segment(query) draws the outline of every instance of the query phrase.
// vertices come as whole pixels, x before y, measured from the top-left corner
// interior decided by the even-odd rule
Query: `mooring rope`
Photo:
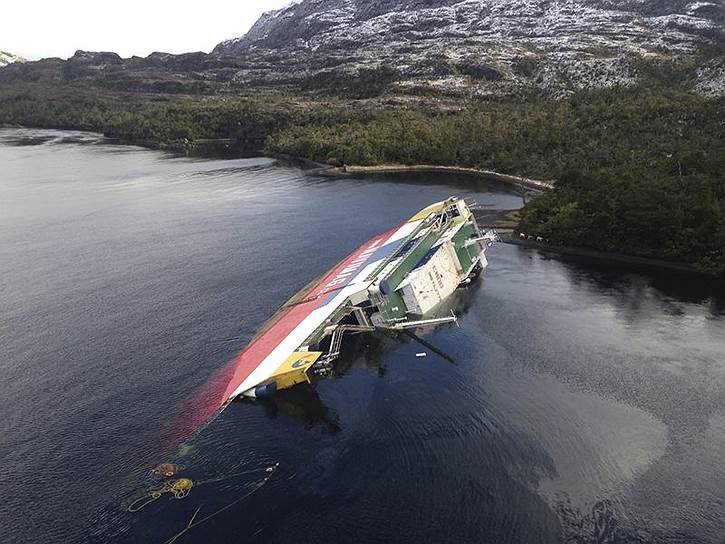
[[[133,501],[127,508],[128,512],[135,513],[139,511],[156,500],[160,499],[163,495],[168,493],[172,495],[174,499],[180,500],[187,497],[193,487],[197,487],[206,484],[219,482],[246,475],[265,471],[270,475],[274,472],[279,465],[279,462],[269,467],[244,471],[220,477],[197,481],[196,482],[189,478],[181,478],[174,480],[169,480],[162,483],[161,486],[151,489],[143,496]]]
[[[256,483],[254,489],[223,507],[196,522],[195,520],[202,507],[197,508],[186,527],[166,541],[162,544],[173,544],[186,533],[192,529],[208,521],[218,515],[231,508],[237,504],[255,493],[268,482],[279,465],[279,463],[267,469],[268,475],[264,478]]]
[[[167,493],[172,494],[174,499],[181,499],[186,498],[194,485],[193,479],[185,478],[181,478],[176,480],[170,480],[162,483],[160,487],[149,490],[146,495],[137,499],[131,503],[128,508],[129,512],[134,513],[139,511],[149,504],[157,500]]]

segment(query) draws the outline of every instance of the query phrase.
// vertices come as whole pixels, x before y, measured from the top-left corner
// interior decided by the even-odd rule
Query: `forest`
[[[530,202],[522,212],[519,230],[563,244],[693,263],[704,271],[723,273],[725,262],[725,104],[678,91],[636,89],[628,91],[601,91],[558,102],[540,101],[481,105],[437,114],[415,111],[382,113],[374,119],[331,126],[292,126],[268,138],[268,149],[323,161],[349,164],[440,164],[483,168],[505,173],[556,181],[555,189]]]
[[[532,97],[491,102],[430,100],[399,102],[383,99],[328,99],[278,95],[271,96],[184,98],[148,100],[141,97],[104,97],[72,93],[39,99],[32,91],[0,96],[0,124],[97,130],[118,140],[148,145],[182,147],[203,138],[231,138],[250,150],[288,154],[330,164],[431,164],[473,167],[555,181],[555,188],[533,200],[522,210],[520,230],[559,243],[691,263],[704,271],[725,274],[725,102],[661,85],[645,86],[586,92],[558,101]]]

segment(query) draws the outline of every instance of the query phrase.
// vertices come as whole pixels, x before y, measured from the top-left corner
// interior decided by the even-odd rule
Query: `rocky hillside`
[[[301,92],[362,98],[393,94],[459,97],[502,97],[534,94],[561,99],[580,90],[632,85],[652,77],[711,96],[725,95],[725,47],[723,5],[705,0],[301,0],[285,8],[264,14],[245,36],[220,43],[210,55],[201,52],[178,55],[154,53],[145,58],[122,59],[114,53],[78,52],[67,61],[53,58],[0,68],[0,91],[28,84],[54,89],[62,86],[85,90],[97,88],[120,91],[203,95],[248,92]]]
[[[390,79],[399,90],[412,93],[437,89],[446,94],[485,95],[506,95],[533,88],[560,97],[580,89],[632,84],[639,78],[638,61],[643,58],[655,61],[692,56],[704,51],[707,58],[693,72],[693,85],[709,95],[723,92],[722,36],[723,6],[710,1],[659,0],[305,0],[265,14],[245,36],[219,44],[214,51],[255,62],[235,75],[236,82],[296,83],[311,87],[336,82],[343,87],[350,78]]]
[[[9,64],[17,62],[26,62],[23,58],[0,50],[0,67],[3,67]]]
[[[0,89],[12,90],[28,84],[51,89],[66,88],[86,91],[95,89],[144,93],[179,94],[211,94],[235,90],[230,83],[238,69],[235,58],[228,58],[222,61],[215,55],[208,55],[201,52],[178,55],[156,52],[144,58],[134,57],[124,59],[114,52],[96,52],[78,51],[68,60],[57,58],[47,58],[39,61],[8,65],[0,70]]]

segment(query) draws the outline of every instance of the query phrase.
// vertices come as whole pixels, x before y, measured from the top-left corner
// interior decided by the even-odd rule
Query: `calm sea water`
[[[450,301],[461,322],[421,334],[424,345],[411,338],[379,335],[359,336],[345,347],[338,376],[311,389],[296,389],[264,404],[238,402],[177,448],[178,429],[195,408],[188,400],[249,341],[257,327],[289,296],[371,236],[399,222],[427,204],[453,194],[472,197],[489,210],[518,208],[521,199],[506,186],[426,176],[332,179],[267,159],[195,160],[109,143],[92,134],[2,129],[0,141],[0,542],[165,542],[193,521],[198,523],[175,542],[453,542],[457,543],[616,542],[725,542],[725,295],[718,285],[697,278],[553,258],[531,250],[499,244],[489,252],[490,265],[483,280]],[[180,463],[198,484],[183,501],[164,496],[133,515],[128,504],[159,482],[148,471],[163,460]],[[280,468],[259,488],[264,468],[276,463]]]

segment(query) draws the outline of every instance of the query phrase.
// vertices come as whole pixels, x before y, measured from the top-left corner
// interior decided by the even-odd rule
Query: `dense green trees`
[[[706,271],[721,273],[725,270],[725,200],[717,198],[712,184],[704,176],[696,175],[681,178],[642,177],[635,173],[631,174],[603,170],[583,176],[581,172],[571,171],[564,174],[558,181],[555,189],[530,202],[521,213],[521,231],[570,245],[694,263]]]
[[[312,125],[292,126],[269,137],[268,148],[324,161],[334,158],[349,164],[374,164],[387,163],[455,165],[486,168],[506,173],[558,180],[554,190],[531,202],[522,212],[521,230],[559,242],[605,250],[690,262],[710,271],[725,272],[725,104],[688,93],[656,87],[652,89],[615,90],[584,94],[562,102],[539,101],[472,105],[453,112],[386,111],[372,119],[329,126]]]
[[[101,130],[109,136],[147,144],[178,144],[206,138],[233,138],[246,147],[300,156],[321,162],[369,165],[386,163],[454,165],[489,169],[511,174],[557,180],[555,189],[530,202],[522,212],[521,229],[562,243],[684,261],[721,273],[725,270],[725,103],[658,84],[652,86],[585,93],[559,102],[536,99],[523,101],[447,103],[411,102],[315,100],[279,96],[196,98],[171,102],[139,98],[132,101],[75,95],[40,98],[27,93],[0,98],[0,122],[37,126]]]
[[[221,138],[231,138],[247,144],[258,151],[262,149],[267,136],[290,124],[295,118],[295,108],[282,101],[235,98],[190,99],[179,101],[151,101],[136,97],[118,99],[93,97],[72,94],[59,97],[39,97],[32,95],[22,94],[0,99],[0,124],[20,124],[26,126],[81,129],[101,131],[107,136],[126,141],[152,145],[178,145],[200,139]]]

